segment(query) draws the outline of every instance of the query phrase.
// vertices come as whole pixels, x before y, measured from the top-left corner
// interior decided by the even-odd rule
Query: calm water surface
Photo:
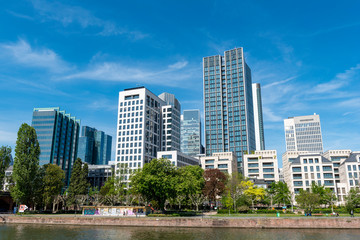
[[[230,239],[253,240],[261,239],[272,240],[287,240],[298,239],[315,240],[334,239],[339,240],[360,239],[360,230],[306,230],[302,229],[296,230],[254,229],[239,229],[217,228],[162,228],[140,227],[126,227],[104,226],[70,226],[48,225],[5,224],[0,224],[0,239],[3,240],[33,239],[40,240],[44,239],[59,240],[69,239],[73,240],[104,239],[124,239],[147,240],[158,239],[181,240],[208,240],[217,239],[226,240]]]

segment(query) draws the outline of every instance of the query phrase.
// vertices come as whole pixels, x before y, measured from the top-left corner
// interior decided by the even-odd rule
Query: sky
[[[246,61],[252,71],[252,82],[261,83],[266,149],[277,149],[279,160],[285,149],[283,119],[293,116],[310,115],[315,113],[320,114],[324,149],[343,149],[360,150],[360,5],[359,1],[275,1],[260,0],[238,1],[186,1],[142,1],[76,0],[68,1],[25,0],[21,1],[0,1],[0,145],[10,145],[14,150],[18,129],[23,122],[31,124],[33,107],[59,107],[79,119],[82,126],[89,125],[115,137],[117,112],[118,92],[126,88],[145,86],[157,95],[166,92],[175,94],[184,109],[200,109],[203,113],[202,57],[221,54],[236,47],[243,47]]]

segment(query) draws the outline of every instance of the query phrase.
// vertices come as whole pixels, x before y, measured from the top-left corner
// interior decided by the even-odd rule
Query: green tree
[[[320,198],[319,194],[308,191],[304,191],[303,189],[300,189],[300,191],[298,195],[296,195],[296,201],[300,206],[302,208],[309,212],[310,212],[316,207],[320,205],[321,198]]]
[[[174,198],[176,195],[177,172],[175,168],[168,159],[153,159],[150,163],[146,163],[143,168],[136,172],[131,176],[132,192],[140,194],[149,202],[156,201],[159,207],[163,211],[165,211],[165,203],[167,199]]]
[[[89,190],[90,185],[87,178],[88,176],[88,167],[87,163],[83,164],[80,158],[77,158],[73,166],[73,168],[71,172],[70,182],[68,190],[68,204],[72,204],[76,203],[77,197],[75,196],[80,195],[87,195]]]
[[[241,184],[241,182],[245,180],[244,179],[241,173],[238,173],[236,172],[232,174],[226,186],[230,194],[231,198],[233,201],[233,209],[236,210],[237,208],[237,203],[244,190],[243,186],[245,185]]]
[[[360,206],[360,189],[358,188],[354,188],[356,189],[351,189],[348,194],[345,198],[346,202],[345,206],[347,210],[350,214],[351,210],[354,210],[359,204]]]
[[[254,210],[254,206],[256,202],[260,201],[264,198],[265,194],[265,189],[260,187],[254,186],[254,185],[252,182],[252,186],[248,187],[244,192],[244,194],[248,196],[250,199],[252,203],[252,207]]]
[[[3,185],[5,177],[5,172],[8,167],[9,167],[11,160],[11,147],[3,146],[0,149],[0,192],[3,188]]]
[[[177,170],[178,174],[176,175],[177,177],[176,192],[176,199],[179,205],[179,209],[181,209],[181,204],[183,200],[191,199],[195,199],[195,195],[202,194],[202,190],[204,186],[205,180],[204,182],[203,174],[204,170],[199,166],[193,166],[189,165],[189,166],[182,167]],[[196,206],[196,201],[192,203]],[[190,197],[193,196],[192,198]]]
[[[19,128],[18,135],[15,150],[15,156],[13,170],[13,178],[15,185],[11,189],[11,194],[14,200],[18,203],[23,203],[29,206],[35,207],[36,200],[39,196],[39,192],[41,189],[42,177],[40,172],[39,163],[40,147],[37,138],[36,132],[34,128],[25,123]]]
[[[53,164],[47,164],[43,166],[43,167],[45,171],[43,179],[43,198],[45,209],[49,204],[53,204],[54,206],[54,198],[61,193],[61,191],[64,185],[65,175],[64,171],[57,165]]]
[[[282,182],[283,181],[279,181],[277,182],[273,182],[271,185],[271,189],[273,190],[274,194],[274,203],[278,204],[279,206],[282,204],[285,206],[291,202],[291,196],[290,191],[286,183]]]
[[[231,208],[233,207],[233,199],[232,199],[230,191],[228,190],[226,195],[222,197],[222,201],[224,206],[225,206],[225,208],[229,210],[229,216],[231,212]]]

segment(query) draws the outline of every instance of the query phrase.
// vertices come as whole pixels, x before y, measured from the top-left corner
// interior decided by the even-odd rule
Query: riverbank
[[[30,215],[23,216],[13,215],[2,215],[0,218],[0,223],[11,224],[45,224],[68,225],[87,225],[135,227],[143,226],[152,227],[186,227],[215,228],[219,227],[226,228],[258,228],[281,229],[295,229],[299,228],[308,229],[360,229],[360,218],[340,217],[309,217],[305,218],[289,217],[278,218],[266,217],[230,218],[222,217],[208,217],[204,218],[198,217],[182,217],[160,218],[151,218],[147,217],[143,218],[107,217],[71,216],[56,216],[52,215],[48,216]]]

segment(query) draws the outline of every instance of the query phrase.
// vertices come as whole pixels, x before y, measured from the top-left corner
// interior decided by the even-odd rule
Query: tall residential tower
[[[238,171],[242,171],[242,159],[243,153],[250,152],[256,149],[255,139],[254,120],[252,90],[251,70],[246,63],[244,57],[243,48],[236,48],[231,50],[225,51],[224,56],[218,55],[203,58],[204,107],[205,105],[205,131],[206,155],[210,157],[213,153],[222,152],[235,152],[237,157]]]

